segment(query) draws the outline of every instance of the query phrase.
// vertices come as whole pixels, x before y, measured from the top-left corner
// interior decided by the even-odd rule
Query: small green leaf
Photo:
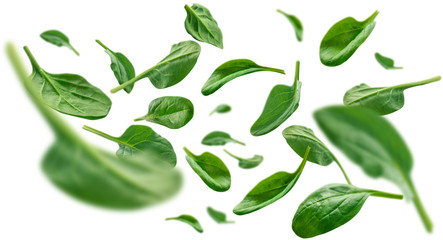
[[[287,194],[293,187],[299,178],[303,170],[310,152],[310,147],[308,147],[302,162],[295,172],[291,174],[286,172],[278,172],[263,180],[256,185],[244,198],[239,204],[237,204],[233,210],[234,213],[238,215],[242,215],[250,213],[256,211],[273,203],[281,198]]]
[[[173,96],[167,96],[154,99],[149,105],[148,113],[144,116],[136,119],[134,121],[144,120],[162,125],[171,129],[177,129],[182,127],[186,125],[192,118],[194,113],[194,109],[193,105],[191,101],[183,97]]]
[[[257,65],[257,64],[250,60],[246,59],[235,59],[224,63],[214,70],[210,77],[205,83],[201,91],[203,95],[207,96],[215,92],[224,85],[230,81],[238,77],[252,73],[260,71],[269,71],[284,74],[284,70],[267,67]]]
[[[239,167],[246,169],[248,169],[256,167],[261,164],[261,163],[263,160],[263,156],[259,155],[255,155],[251,158],[242,158],[231,153],[225,149],[224,148],[224,152],[231,156],[239,161]]]
[[[46,104],[55,110],[65,114],[87,119],[98,119],[106,117],[110,110],[112,103],[110,99],[98,88],[92,85],[85,79],[81,76],[74,74],[52,74],[47,72],[41,68],[28,48],[25,45],[24,49],[32,65],[32,73],[30,77],[35,86],[39,89],[40,94]]]
[[[369,196],[374,196],[397,199],[402,199],[401,195],[386,193],[373,190],[361,189],[352,185],[340,184],[329,184],[317,190],[308,196],[300,205],[296,212],[292,222],[292,228],[295,234],[302,238],[311,238],[328,232],[343,225],[356,216]]]
[[[375,55],[375,57],[377,61],[380,65],[386,69],[390,70],[391,69],[403,69],[403,67],[394,67],[394,63],[393,59],[383,56],[380,54],[376,52]]]
[[[211,112],[209,115],[211,116],[212,114],[216,112],[219,113],[226,113],[231,111],[231,107],[229,105],[225,104],[221,104],[219,105],[212,111]]]
[[[426,84],[437,81],[441,79],[440,75],[432,78],[421,81],[409,83],[402,84],[389,87],[377,87],[373,88],[363,83],[352,88],[345,93],[343,100],[343,104],[350,106],[359,106],[368,108],[373,110],[379,114],[384,115],[392,113],[400,109],[404,106],[404,95],[403,91],[409,88]]]
[[[296,37],[299,42],[301,42],[303,38],[303,26],[301,22],[296,16],[289,14],[286,13],[279,9],[276,11],[278,12],[285,16],[289,21],[293,27],[295,32]]]
[[[104,45],[101,41],[97,40],[96,41],[97,43],[104,48],[106,53],[108,54],[111,59],[111,64],[110,66],[119,84],[122,84],[126,82],[135,77],[135,72],[134,68],[132,64],[126,57],[126,56],[121,53],[117,52],[117,53],[114,52]],[[124,90],[129,94],[132,90],[134,85],[132,84],[124,88]]]
[[[251,127],[250,131],[253,136],[259,136],[264,135],[272,131],[281,125],[285,121],[295,112],[299,105],[301,90],[301,83],[299,80],[299,68],[301,62],[297,61],[296,66],[295,76],[295,80],[292,86],[280,85],[274,86],[269,95],[265,104],[263,111],[259,117]]]
[[[234,223],[234,221],[227,221],[226,218],[226,214],[220,211],[216,210],[211,207],[208,206],[207,209],[207,211],[211,218],[216,222],[220,224],[229,223]]]
[[[57,30],[49,30],[40,34],[40,37],[44,40],[50,43],[59,47],[64,46],[68,47],[70,49],[78,56],[79,56],[79,54],[77,50],[70,44],[69,39],[66,35],[61,32]]]
[[[228,169],[221,159],[209,152],[205,152],[199,156],[195,155],[191,152],[185,147],[183,148],[186,153],[186,159],[191,167],[203,181],[207,186],[215,191],[219,192],[223,192],[229,190],[231,183],[231,177],[230,173]]]
[[[191,8],[185,4],[185,8],[187,15],[185,22],[185,28],[188,33],[195,39],[199,41],[208,43],[213,45],[223,50],[223,38],[222,33],[216,21],[212,16],[209,10],[203,6],[199,4],[194,3]]]
[[[202,233],[203,233],[203,229],[201,225],[198,220],[194,217],[190,215],[189,215],[184,214],[177,217],[172,217],[164,219],[167,221],[170,220],[177,220],[186,223],[195,229],[197,232]]]
[[[132,125],[119,137],[114,137],[88,126],[83,126],[83,129],[115,142],[120,146],[116,153],[117,157],[121,159],[129,158],[139,154],[143,154],[149,159],[154,158],[167,163],[171,165],[172,167],[176,165],[176,155],[170,142],[166,139],[159,135],[150,127],[142,125]]]
[[[223,146],[228,143],[230,142],[235,143],[242,145],[244,145],[246,144],[242,142],[232,138],[228,133],[220,131],[213,131],[205,136],[202,141],[202,144],[210,146]]]
[[[354,18],[350,17],[343,19],[332,26],[321,41],[320,50],[320,59],[323,64],[327,66],[337,66],[342,64],[348,60],[363,42],[367,39],[374,28],[376,23],[374,20],[379,12],[375,11],[372,15],[362,22],[356,21]]]

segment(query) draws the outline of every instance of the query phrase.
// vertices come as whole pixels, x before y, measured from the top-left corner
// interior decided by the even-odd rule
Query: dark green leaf
[[[225,152],[232,157],[238,160],[239,162],[239,167],[246,169],[248,169],[253,168],[259,165],[263,160],[263,156],[259,155],[255,155],[251,158],[242,158],[231,153],[225,149],[224,150]]]
[[[220,131],[213,131],[205,136],[202,141],[202,144],[210,146],[222,146],[230,142],[235,143],[242,145],[244,145],[246,144],[242,142],[232,138],[228,133]]]
[[[375,196],[392,198],[397,199],[402,199],[402,195],[391,194],[377,191],[358,188],[352,185],[340,184],[329,184],[317,190],[308,196],[300,205],[293,219],[292,228],[295,234],[302,238],[311,238],[323,234],[341,226],[348,222],[358,213],[369,196]]]
[[[388,87],[379,87],[373,88],[363,83],[352,88],[346,92],[343,99],[343,104],[351,106],[360,106],[368,108],[373,110],[379,114],[384,115],[392,113],[402,108],[404,104],[404,95],[403,91],[409,88],[426,84],[440,80],[442,78],[438,76],[429,79],[417,82],[402,84],[394,86]]]
[[[260,71],[269,71],[284,74],[284,70],[266,67],[258,65],[252,61],[247,59],[234,59],[236,60],[231,60],[221,65],[212,73],[210,77],[205,83],[201,91],[203,95],[207,96],[213,93],[230,81],[238,77],[252,73]]]
[[[292,86],[280,85],[276,85],[271,91],[268,97],[264,107],[263,111],[259,117],[255,122],[251,128],[250,131],[253,136],[260,136],[266,134],[270,132],[278,127],[285,121],[295,112],[299,105],[301,88],[301,83],[299,80],[299,67],[300,63],[297,60],[295,75],[295,80]]]
[[[186,125],[192,118],[194,113],[194,109],[193,105],[191,101],[183,97],[171,96],[167,96],[154,99],[149,105],[148,113],[144,116],[134,120],[137,121],[144,120],[162,125],[172,129],[177,129],[182,127]]]
[[[175,217],[166,218],[167,222],[169,220],[177,220],[188,224],[192,227],[197,231],[200,233],[203,233],[203,229],[201,225],[198,220],[194,217],[190,215],[184,215],[186,214]]]
[[[305,155],[300,165],[294,173],[283,172],[278,172],[263,180],[256,185],[233,210],[234,213],[238,215],[242,215],[250,213],[260,209],[269,205],[273,203],[281,198],[287,194],[293,187],[299,178],[303,170],[310,152],[310,147],[307,147]]]
[[[40,34],[40,37],[46,41],[55,45],[59,47],[64,46],[69,47],[67,48],[71,49],[78,57],[79,55],[78,51],[74,49],[74,47],[70,44],[69,39],[66,35],[61,32],[57,30],[49,30]]]
[[[191,8],[185,4],[185,8],[187,15],[185,22],[185,28],[188,33],[195,39],[199,41],[208,43],[213,45],[223,50],[223,40],[222,33],[216,21],[212,16],[209,10],[203,6],[199,4],[194,3]]]
[[[320,59],[323,64],[327,66],[336,66],[340,65],[348,60],[358,48],[369,36],[376,24],[374,20],[379,12],[375,11],[369,18],[361,22],[355,20],[354,18],[350,17],[343,19],[332,26],[328,31],[322,40],[320,47]]]
[[[170,87],[178,83],[184,79],[194,67],[198,59],[201,49],[198,43],[191,41],[184,41],[173,45],[169,55],[167,56],[154,66],[143,72],[130,80],[111,90],[112,94],[128,86],[133,84],[141,79],[148,77],[154,86],[159,89]]]
[[[368,175],[376,178],[381,177],[389,180],[399,186],[407,199],[412,199],[417,208],[428,231],[432,231],[432,224],[423,207],[413,184],[411,176],[411,172],[413,163],[412,157],[406,144],[400,135],[395,129],[387,120],[371,110],[357,107],[331,106],[316,111],[314,114],[315,119],[330,141],[348,156],[352,161],[360,166],[364,171]]]
[[[229,105],[225,104],[221,104],[219,105],[209,114],[210,116],[214,113],[216,112],[219,113],[226,113],[230,111],[231,111],[231,107]]]
[[[303,37],[303,26],[301,22],[296,16],[289,14],[286,13],[281,10],[278,9],[277,12],[278,12],[285,16],[289,21],[293,27],[298,41],[301,42]]]
[[[96,40],[97,43],[104,48],[106,53],[108,54],[111,59],[111,64],[110,66],[119,84],[122,84],[130,80],[135,77],[135,72],[134,68],[132,64],[123,54],[118,52],[116,53],[111,50],[107,47],[100,41]],[[124,90],[129,94],[132,90],[134,85],[132,84],[124,88]]]
[[[176,155],[170,142],[166,139],[159,135],[153,130],[150,127],[142,125],[132,125],[119,137],[114,137],[102,132],[87,126],[83,126],[83,129],[115,142],[120,146],[115,155],[121,159],[130,158],[138,154],[143,154],[149,158],[154,158],[166,162],[172,166],[176,166]]]
[[[40,91],[41,96],[46,104],[55,110],[65,114],[88,119],[97,119],[104,118],[110,110],[112,103],[110,99],[98,88],[92,85],[85,79],[79,75],[71,74],[52,74],[47,72],[41,68],[27,47],[25,45],[24,49],[32,65],[33,70],[31,76],[32,81]]]
[[[47,107],[39,94],[39,90],[27,75],[26,71],[13,46],[8,44],[7,49],[10,60],[27,92],[37,108],[45,118],[54,132],[56,138],[54,143],[44,156],[42,167],[45,174],[52,182],[66,193],[86,202],[103,207],[123,209],[133,209],[151,205],[165,200],[176,194],[181,186],[181,175],[175,170],[154,159],[150,162],[141,157],[119,159],[113,154],[102,151],[89,144],[82,139],[53,111]]]
[[[382,54],[376,53],[375,52],[375,57],[377,61],[380,65],[386,69],[401,69],[404,67],[394,67],[394,63],[393,59],[380,55]]]
[[[227,221],[226,218],[226,214],[222,212],[216,210],[211,207],[207,207],[207,211],[211,218],[218,223],[222,223],[220,224],[227,223],[234,223],[234,221]]]
[[[231,177],[230,173],[228,169],[221,159],[214,155],[208,152],[205,152],[199,156],[195,155],[191,152],[184,146],[184,150],[186,153],[186,159],[191,167],[203,181],[207,186],[215,191],[219,192],[223,192],[229,190],[231,183]]]

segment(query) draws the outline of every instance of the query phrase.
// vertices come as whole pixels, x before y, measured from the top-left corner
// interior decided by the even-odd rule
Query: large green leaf
[[[185,4],[185,8],[187,15],[185,22],[185,28],[188,33],[195,39],[199,41],[208,43],[213,45],[223,50],[223,38],[222,33],[216,21],[212,16],[209,10],[205,7],[199,4],[194,3],[191,8]]]
[[[183,222],[189,225],[194,228],[194,229],[200,233],[203,233],[203,229],[201,225],[198,220],[194,217],[190,215],[184,214],[177,217],[174,217],[166,218],[167,222],[169,220],[175,220]]]
[[[44,40],[50,43],[59,47],[65,46],[72,50],[77,56],[79,56],[79,52],[71,45],[69,39],[66,35],[61,32],[57,30],[49,30],[40,34],[40,37]]]

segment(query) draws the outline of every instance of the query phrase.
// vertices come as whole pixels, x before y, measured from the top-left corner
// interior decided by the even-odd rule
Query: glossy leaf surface
[[[220,131],[213,131],[205,136],[202,141],[202,144],[210,146],[222,146],[228,143],[236,143],[241,145],[245,145],[246,144],[242,142],[232,138],[228,133]]]
[[[234,223],[234,221],[228,221],[225,213],[222,212],[214,209],[211,207],[207,207],[207,211],[210,217],[216,222],[221,224],[226,223]]]
[[[322,40],[320,47],[320,59],[323,64],[327,66],[337,66],[342,64],[347,61],[368,37],[373,30],[376,24],[374,20],[378,13],[376,10],[370,17],[365,20],[360,22],[351,17],[347,17],[336,23],[330,28]]]
[[[110,66],[119,84],[122,84],[126,82],[135,77],[135,72],[134,68],[132,64],[127,58],[126,56],[121,53],[117,52],[114,52],[111,50],[100,41],[96,40],[97,43],[104,48],[105,51],[109,56],[111,60],[111,64]],[[132,84],[128,86],[123,89],[129,94],[132,90],[134,85]]]
[[[203,181],[207,186],[215,191],[219,192],[223,192],[229,190],[231,183],[231,177],[230,173],[228,169],[221,159],[216,156],[212,153],[206,152],[200,155],[195,155],[191,152],[184,146],[184,150],[186,153],[186,159],[191,167]]]
[[[409,88],[426,84],[440,80],[442,78],[438,76],[429,79],[417,82],[407,83],[389,87],[377,87],[373,88],[363,83],[352,88],[345,93],[343,100],[343,104],[350,106],[359,106],[371,109],[381,115],[384,115],[392,113],[400,109],[404,106],[404,90]]]
[[[177,217],[174,217],[166,218],[167,222],[169,220],[175,220],[183,222],[189,225],[194,228],[197,232],[202,233],[203,233],[203,229],[201,225],[198,220],[194,217],[190,215],[189,215],[184,214]]]
[[[283,11],[278,9],[277,12],[281,13],[282,15],[286,17],[293,27],[295,32],[296,37],[299,42],[301,42],[303,38],[303,26],[301,22],[296,16],[289,14],[288,14]]]
[[[66,35],[61,32],[57,30],[49,30],[40,34],[40,37],[46,41],[50,43],[59,47],[65,46],[72,50],[78,57],[79,55],[79,54],[77,50],[71,45],[69,39]]]
[[[253,136],[259,136],[264,135],[272,131],[281,125],[285,121],[295,112],[299,105],[301,90],[301,83],[299,80],[299,67],[300,63],[297,60],[295,75],[295,80],[292,86],[282,85],[278,85],[274,86],[269,95],[265,104],[263,111],[259,117],[251,127],[250,131]]]
[[[394,60],[390,58],[384,56],[376,52],[375,54],[375,58],[380,65],[384,68],[389,70],[390,69],[401,69],[404,67],[395,67],[394,64]]]
[[[305,154],[303,160],[298,168],[294,173],[290,173],[281,171],[274,174],[258,183],[244,198],[239,204],[237,204],[233,210],[234,213],[238,215],[242,215],[250,213],[256,211],[273,203],[281,198],[287,194],[293,187],[299,178],[303,170],[309,155],[310,148],[308,147]]]
[[[239,161],[239,167],[246,169],[248,169],[256,167],[259,165],[260,165],[263,160],[263,156],[259,155],[254,155],[253,157],[249,158],[243,158],[235,155],[224,149],[224,152],[231,156]]]
[[[185,22],[185,28],[188,33],[195,39],[199,41],[208,43],[213,45],[223,50],[223,38],[222,33],[216,21],[212,16],[209,10],[205,7],[199,4],[194,3],[191,7],[185,4],[185,8],[187,15]]]
[[[212,115],[214,113],[226,113],[231,111],[231,106],[230,106],[226,104],[221,104],[219,105],[212,111],[211,112],[209,115]]]
[[[144,120],[162,125],[167,127],[171,129],[177,129],[182,127],[186,125],[192,118],[194,113],[194,109],[193,105],[191,101],[183,97],[173,96],[167,96],[154,99],[149,105],[148,113],[144,116],[134,120],[137,121]]]
[[[110,110],[112,103],[110,99],[98,88],[90,84],[87,80],[80,76],[75,74],[52,74],[47,72],[41,68],[27,47],[23,47],[32,65],[32,73],[30,77],[35,85],[40,91],[41,96],[46,104],[55,110],[65,114],[88,119],[97,119],[104,118]]]
[[[219,89],[224,85],[230,81],[238,77],[252,73],[260,71],[269,71],[284,74],[284,70],[266,67],[258,65],[254,62],[250,60],[246,59],[235,59],[224,63],[214,70],[210,77],[205,83],[201,91],[203,95],[207,96],[213,93]]]

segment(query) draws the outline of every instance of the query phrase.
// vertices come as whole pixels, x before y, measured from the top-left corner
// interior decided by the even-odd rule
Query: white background
[[[318,137],[324,140],[341,162],[356,186],[398,193],[399,189],[388,181],[369,178],[326,140],[312,119],[312,112],[322,106],[341,103],[345,90],[364,82],[372,86],[386,86],[421,80],[442,74],[443,35],[441,25],[443,18],[439,1],[274,1],[198,1],[211,11],[223,33],[224,50],[203,43],[200,57],[192,72],[181,83],[164,90],[155,89],[147,79],[139,80],[130,96],[123,91],[112,95],[108,91],[118,84],[109,68],[110,60],[94,39],[99,39],[114,51],[124,53],[132,62],[138,74],[155,64],[168,54],[172,44],[192,39],[184,29],[185,10],[182,6],[193,2],[179,1],[17,1],[0,2],[0,35],[2,47],[8,41],[15,42],[29,66],[21,47],[27,44],[42,67],[52,73],[77,73],[108,94],[114,102],[111,111],[105,119],[93,121],[63,116],[81,134],[95,144],[115,152],[117,145],[80,129],[85,124],[118,137],[132,122],[133,118],[144,115],[151,100],[160,96],[175,95],[189,98],[195,105],[195,116],[189,124],[178,130],[144,122],[172,142],[178,157],[178,167],[184,175],[184,187],[175,198],[157,206],[136,211],[115,211],[93,207],[73,199],[54,187],[40,171],[40,160],[54,138],[47,125],[26,96],[2,50],[0,58],[1,81],[0,150],[0,239],[62,239],[66,240],[95,239],[291,239],[299,238],[292,232],[291,221],[297,208],[307,195],[325,184],[345,181],[337,166],[323,167],[308,163],[296,186],[284,198],[265,208],[245,216],[235,216],[231,210],[256,183],[277,171],[294,172],[301,160],[288,146],[280,133],[285,127],[296,124],[312,128]],[[405,108],[388,116],[409,145],[414,158],[413,180],[434,224],[434,234],[427,234],[412,204],[405,201],[377,198],[370,198],[356,217],[343,226],[316,239],[443,239],[442,175],[442,81],[433,84],[405,90]],[[322,66],[318,56],[320,41],[329,28],[336,22],[348,16],[364,20],[376,10],[380,11],[375,29],[367,40],[345,64],[333,68]],[[262,137],[252,137],[248,129],[260,114],[269,92],[275,84],[293,84],[295,60],[301,60],[300,79],[303,83],[300,107],[281,127]],[[214,192],[205,185],[186,163],[182,149],[184,145],[197,154],[207,150],[221,157],[229,168],[232,176],[232,188],[224,193]],[[215,68],[227,60],[247,57],[261,65],[285,69],[286,75],[267,72],[256,73],[236,79],[209,97],[202,96],[199,90]],[[248,146],[227,145],[228,149],[241,156],[264,155],[264,162],[258,168],[247,170],[238,168],[236,161],[223,153],[221,148],[200,145],[201,138],[212,130],[223,130],[240,140],[246,142]],[[67,48],[58,48],[40,40],[39,33],[50,29],[59,29],[67,35],[80,54],[79,58]],[[278,8],[295,15],[302,21],[305,30],[303,42],[297,42],[291,25],[284,17],[276,12]],[[193,215],[200,220],[205,232],[201,235],[185,224],[163,219],[185,213]],[[374,51],[392,57],[403,70],[386,71],[374,60]],[[206,213],[207,206],[224,211],[235,224],[217,225]],[[207,116],[218,103],[228,103],[234,108],[230,114]]]

